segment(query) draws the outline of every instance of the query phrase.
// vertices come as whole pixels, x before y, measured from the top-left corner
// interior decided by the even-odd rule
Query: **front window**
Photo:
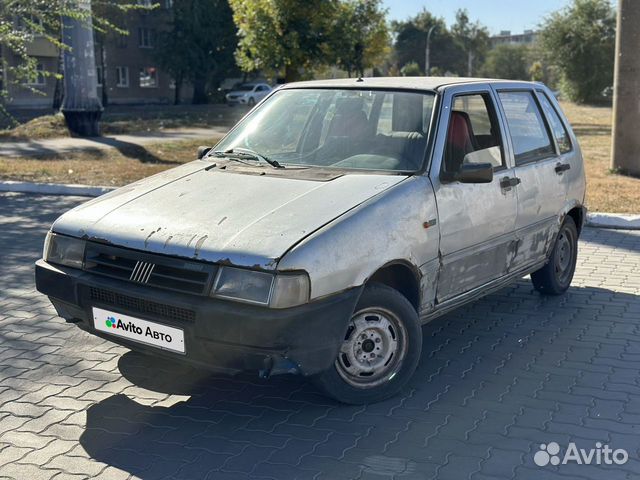
[[[399,91],[339,89],[286,89],[276,93],[244,119],[235,129],[216,146],[215,151],[225,151],[235,148],[249,149],[276,161],[285,166],[291,165],[366,170],[401,171],[417,171],[423,164],[427,142],[427,135],[433,110],[434,94]]]

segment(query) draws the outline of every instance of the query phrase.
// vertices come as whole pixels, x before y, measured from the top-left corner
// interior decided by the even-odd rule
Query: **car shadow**
[[[531,466],[532,448],[549,439],[550,419],[561,414],[564,427],[553,433],[555,441],[569,440],[567,424],[581,425],[585,409],[579,389],[593,387],[599,359],[604,350],[606,358],[623,358],[626,333],[636,328],[623,318],[627,311],[640,312],[640,296],[594,287],[573,287],[562,297],[542,297],[533,290],[529,281],[524,280],[423,326],[423,353],[415,375],[398,396],[381,403],[362,406],[341,405],[321,395],[312,383],[296,376],[278,376],[265,381],[247,374],[234,377],[215,375],[167,360],[130,352],[121,357],[118,366],[123,376],[138,388],[179,396],[174,400],[142,403],[120,392],[88,408],[86,426],[79,443],[92,458],[142,478],[359,478],[370,477],[431,478],[445,465],[456,464],[454,458],[461,456],[458,478],[466,478],[497,450],[510,471],[521,465]],[[574,409],[567,412],[552,394],[578,400]],[[606,384],[608,375],[598,376]]]

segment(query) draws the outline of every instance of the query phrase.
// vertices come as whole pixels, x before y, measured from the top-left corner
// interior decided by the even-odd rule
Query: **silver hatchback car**
[[[88,332],[129,347],[224,372],[253,371],[264,377],[288,372],[310,376],[329,396],[346,403],[375,402],[393,395],[411,378],[421,356],[422,324],[530,273],[534,287],[542,294],[560,295],[568,289],[575,269],[579,235],[585,218],[585,179],[579,144],[550,90],[538,83],[456,78],[369,78],[293,83],[276,90],[252,110],[214,148],[201,148],[198,160],[116,190],[65,213],[53,225],[45,241],[44,258],[36,263],[37,290],[49,296],[59,315]]]

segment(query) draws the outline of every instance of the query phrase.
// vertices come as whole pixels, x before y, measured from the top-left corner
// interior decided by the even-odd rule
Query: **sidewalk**
[[[100,137],[84,138],[60,138],[7,142],[0,142],[0,156],[7,157],[21,157],[51,155],[76,151],[117,148],[135,145],[143,145],[171,141],[191,140],[201,138],[205,140],[213,135],[225,134],[229,128],[222,126],[208,128],[197,128],[169,129],[161,131],[136,133],[132,134],[112,135]]]

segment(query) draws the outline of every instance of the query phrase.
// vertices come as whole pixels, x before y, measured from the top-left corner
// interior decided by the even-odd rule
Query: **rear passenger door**
[[[545,259],[548,249],[557,229],[558,216],[563,208],[566,196],[566,189],[562,179],[562,172],[557,171],[559,160],[556,143],[541,109],[540,101],[533,90],[519,88],[518,90],[499,89],[497,93],[503,117],[505,119],[512,158],[515,165],[515,175],[518,179],[517,192],[517,209],[516,228],[519,241],[513,265],[514,269],[525,268]]]

